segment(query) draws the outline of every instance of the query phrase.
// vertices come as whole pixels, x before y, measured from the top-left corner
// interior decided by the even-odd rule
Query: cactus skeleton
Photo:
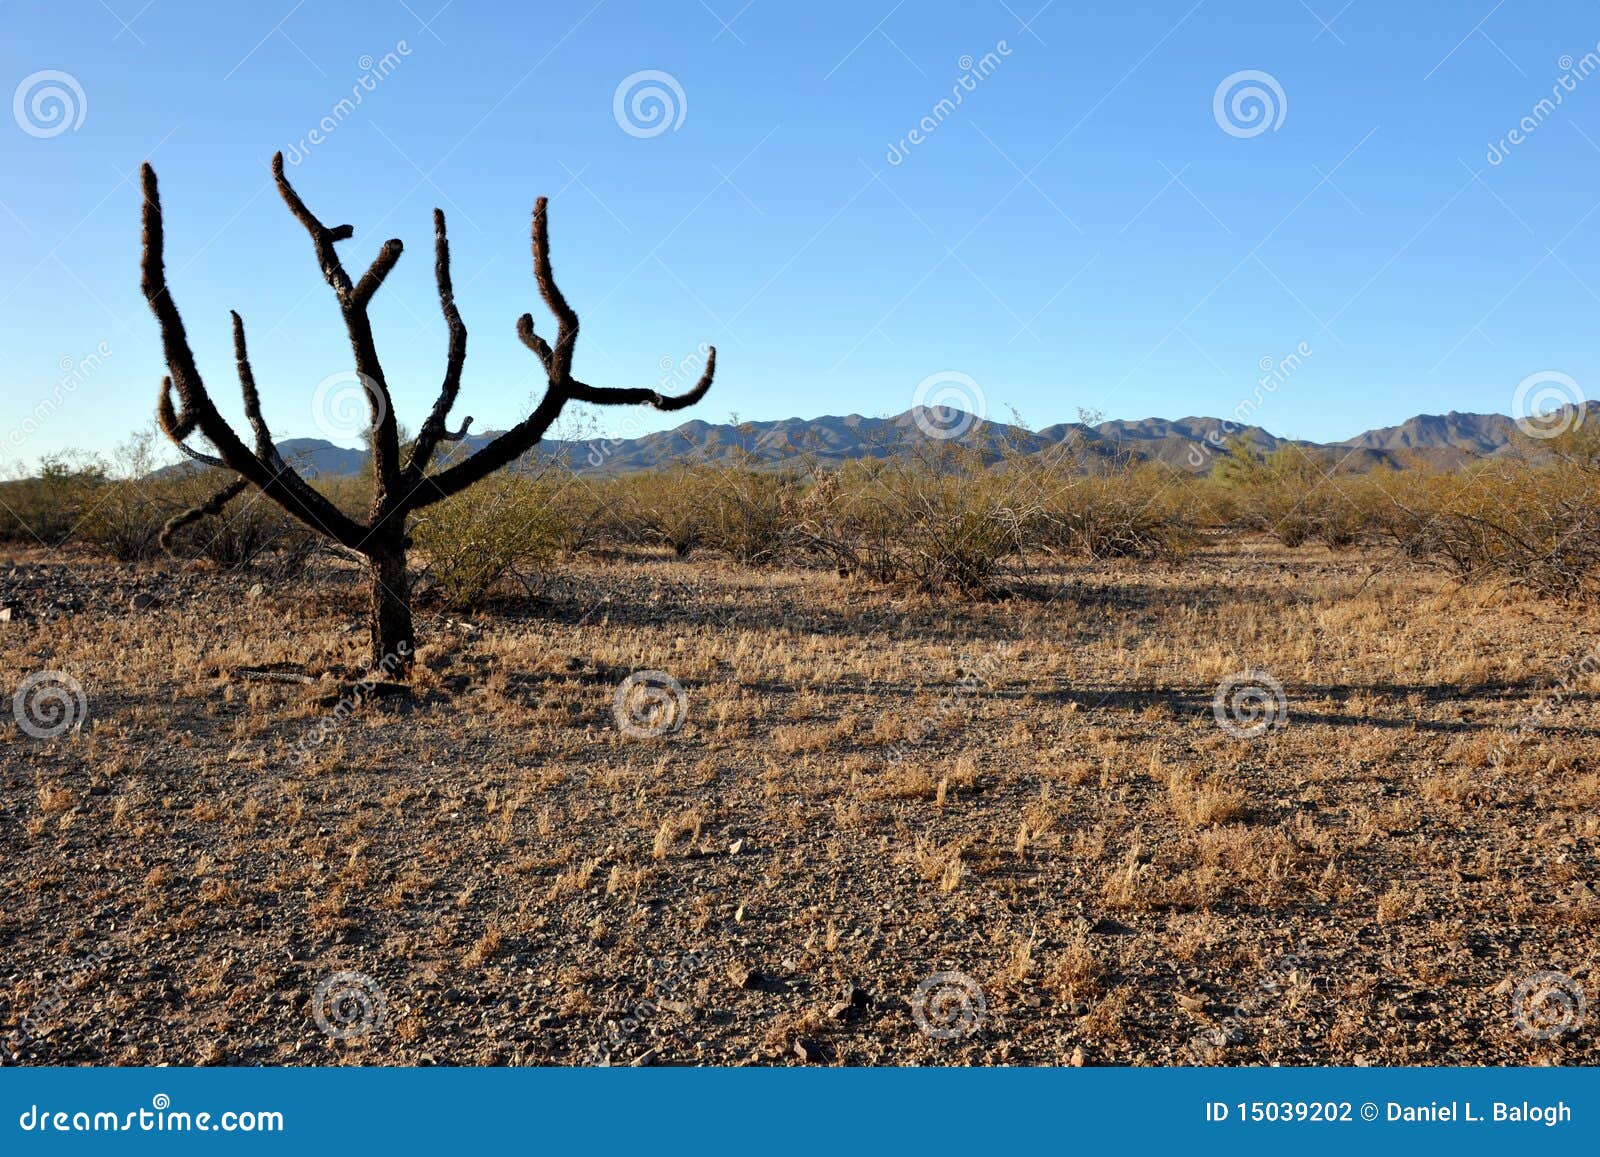
[[[169,375],[163,379],[156,412],[162,430],[192,460],[235,473],[239,477],[205,503],[169,522],[165,539],[180,527],[219,510],[247,486],[255,487],[312,530],[365,558],[371,577],[370,633],[374,668],[399,655],[408,667],[415,645],[406,562],[408,515],[460,492],[519,458],[537,445],[570,400],[603,405],[637,404],[671,412],[697,403],[712,385],[716,356],[711,347],[699,382],[684,394],[664,395],[652,389],[593,387],[571,375],[580,320],[555,282],[550,263],[546,198],[536,200],[532,223],[533,266],[540,293],[559,324],[554,347],[535,331],[532,314],[523,314],[515,325],[520,340],[539,358],[549,380],[545,394],[527,417],[468,456],[434,471],[429,468],[440,444],[464,439],[472,418],[450,430],[449,417],[460,389],[468,335],[454,300],[444,214],[435,208],[435,276],[448,334],[446,365],[439,395],[404,459],[388,386],[375,344],[367,307],[404,250],[399,238],[386,241],[364,274],[353,280],[334,247],[355,233],[348,223],[329,228],[313,214],[286,178],[282,153],[273,158],[272,169],[281,198],[310,235],[317,261],[339,305],[370,406],[369,444],[374,474],[373,501],[364,522],[345,514],[282,458],[264,421],[240,315],[232,313],[236,365],[254,446],[249,446],[218,412],[204,384],[167,283],[163,261],[164,227],[155,172],[147,162],[142,169],[144,239],[141,288],[159,324]],[[215,451],[207,454],[187,443],[197,432]]]

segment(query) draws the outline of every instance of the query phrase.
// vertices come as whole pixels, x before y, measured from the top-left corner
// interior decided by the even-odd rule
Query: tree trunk
[[[404,678],[411,668],[415,646],[404,540],[379,542],[369,550],[371,589],[370,629],[373,673],[386,677]]]

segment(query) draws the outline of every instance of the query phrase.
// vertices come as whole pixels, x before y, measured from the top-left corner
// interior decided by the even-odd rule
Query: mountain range
[[[1323,443],[1281,438],[1264,429],[1207,417],[1062,423],[1036,430],[982,419],[949,409],[913,409],[892,417],[834,416],[717,424],[694,419],[670,430],[624,439],[547,439],[531,453],[536,460],[566,463],[575,469],[614,474],[653,469],[696,457],[719,461],[741,456],[760,464],[779,464],[802,454],[825,465],[892,454],[909,439],[929,440],[926,431],[958,431],[951,440],[997,462],[1004,451],[1043,454],[1065,443],[1087,460],[1160,462],[1201,473],[1209,471],[1223,455],[1228,442],[1239,437],[1267,453],[1289,444],[1334,455],[1348,471],[1419,466],[1454,468],[1476,458],[1536,452],[1538,445],[1521,435],[1513,419],[1505,415],[1450,412],[1444,415],[1418,415],[1396,426],[1370,430],[1341,442]],[[315,438],[295,438],[279,443],[279,450],[307,476],[358,474],[366,464],[368,453]],[[496,435],[488,432],[467,437],[453,448],[456,455],[473,453]],[[1600,411],[1600,402],[1587,402],[1586,418]]]

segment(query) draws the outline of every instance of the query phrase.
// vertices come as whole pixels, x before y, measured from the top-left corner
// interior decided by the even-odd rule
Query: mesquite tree
[[[220,415],[205,387],[164,276],[162,215],[155,172],[144,164],[142,290],[157,319],[170,375],[162,381],[157,413],[162,429],[188,457],[239,476],[207,503],[173,521],[179,523],[213,513],[248,486],[254,486],[311,529],[365,558],[370,569],[372,666],[408,668],[415,646],[406,563],[409,515],[456,494],[521,457],[539,442],[568,401],[649,405],[666,412],[698,402],[710,388],[715,368],[715,349],[710,347],[702,376],[694,388],[680,395],[663,395],[651,389],[590,386],[572,376],[572,363],[580,322],[553,279],[549,253],[546,198],[536,200],[532,223],[533,269],[540,293],[559,324],[554,347],[535,331],[532,315],[524,313],[515,324],[519,338],[541,361],[549,382],[543,397],[526,418],[464,458],[441,469],[429,469],[439,444],[463,439],[472,418],[451,431],[447,422],[460,387],[468,333],[454,302],[444,215],[435,208],[435,271],[441,308],[449,330],[446,364],[440,393],[404,459],[388,385],[375,345],[367,306],[403,253],[400,239],[387,240],[360,280],[351,280],[334,246],[354,236],[351,224],[327,227],[308,208],[286,178],[282,154],[274,156],[272,169],[280,195],[310,236],[321,272],[333,291],[346,326],[370,410],[369,444],[375,478],[372,503],[365,522],[350,517],[314,488],[281,457],[264,419],[239,314],[232,313],[234,346],[246,417],[254,434],[252,450]],[[197,431],[216,453],[195,450],[186,440]]]

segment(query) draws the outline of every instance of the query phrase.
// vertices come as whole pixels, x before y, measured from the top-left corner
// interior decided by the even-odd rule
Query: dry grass
[[[1563,971],[1598,992],[1596,681],[1570,669],[1600,630],[1594,609],[1471,590],[1380,555],[1219,539],[1178,567],[1117,561],[1046,568],[1034,595],[984,603],[892,594],[826,572],[753,569],[647,553],[556,566],[534,601],[500,601],[472,620],[423,615],[417,697],[359,707],[299,764],[288,753],[330,712],[325,687],[233,682],[230,667],[290,663],[314,676],[351,677],[363,650],[361,586],[337,572],[302,586],[208,572],[75,561],[64,576],[84,605],[57,621],[0,624],[0,670],[66,670],[82,683],[90,709],[79,730],[45,741],[7,727],[0,793],[6,903],[0,918],[0,1030],[21,1030],[24,1060],[63,1063],[613,1062],[1062,1063],[1497,1063],[1596,1062],[1595,1027],[1540,1042],[1516,1030],[1503,982],[1539,971]],[[687,689],[689,719],[675,734],[631,740],[611,717],[615,685],[637,669],[666,670]],[[339,970],[365,972],[384,993],[388,1021],[364,1041],[334,1042],[313,1023],[312,989]],[[1286,687],[1288,720],[1252,740],[1220,729],[1210,702],[1220,679],[1260,667]],[[981,986],[987,1011],[974,1034],[943,1042],[919,1032],[910,1007],[920,981],[953,970]],[[158,607],[129,611],[135,590],[159,594]],[[1226,1043],[1199,1044],[1226,1017]],[[1561,685],[1559,708],[1535,711]]]

